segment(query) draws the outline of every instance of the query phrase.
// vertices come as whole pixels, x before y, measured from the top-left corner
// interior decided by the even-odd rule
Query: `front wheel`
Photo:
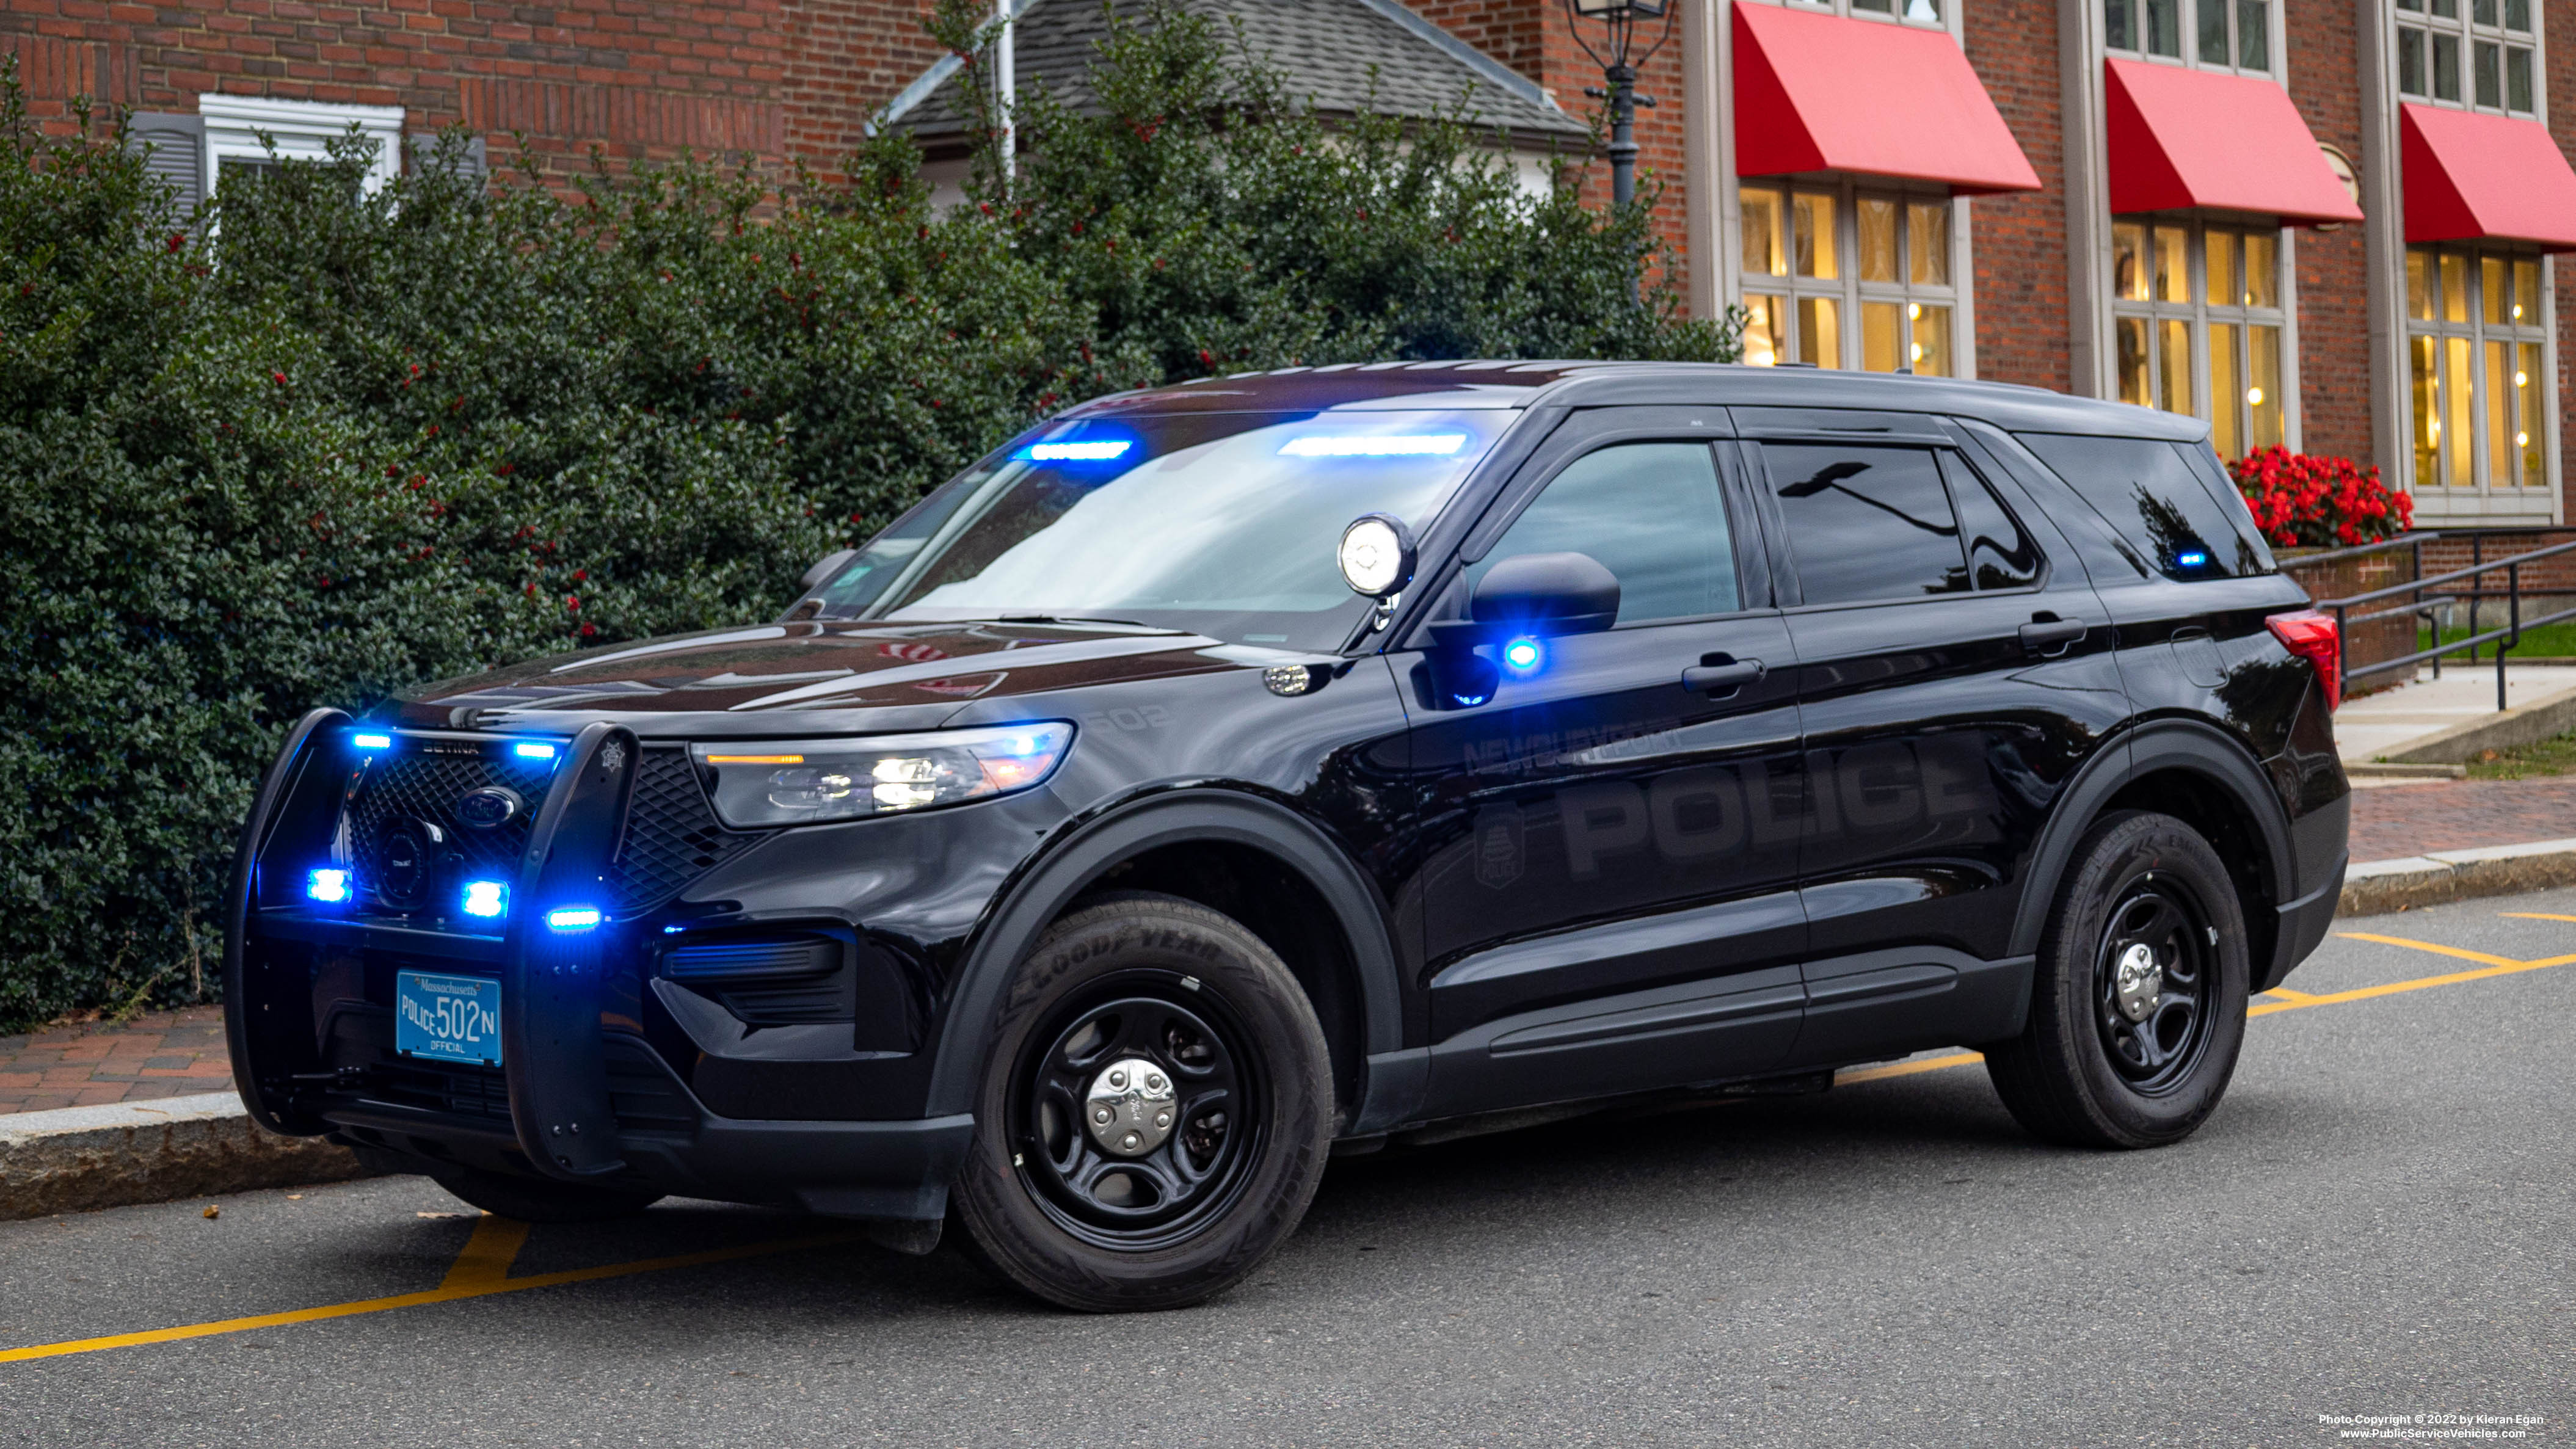
[[[954,1190],[957,1214],[980,1258],[1004,1279],[1050,1302],[1085,1311],[1159,1310],[1199,1302],[1243,1279],[1294,1230],[1323,1175],[1334,1107],[1326,1043],[1305,992],[1272,950],[1231,918],[1178,898],[1134,892],[1103,899],[1061,919],[1040,940],[1007,991],[978,1100],[978,1138]]]
[[[2113,816],[2095,825],[2077,846],[2041,942],[2028,1021],[2019,1037],[1986,1049],[1990,1077],[2011,1114],[2036,1137],[2069,1145],[2128,1148],[2163,1146],[2188,1137],[2213,1112],[2230,1079],[2242,1044],[2250,974],[2244,921],[2232,883],[2213,848],[2181,820],[2140,811]]]

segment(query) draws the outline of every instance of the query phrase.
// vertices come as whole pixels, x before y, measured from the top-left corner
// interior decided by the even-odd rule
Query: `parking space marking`
[[[527,1223],[487,1214],[478,1220],[470,1238],[436,1289],[338,1304],[1,1350],[0,1363],[73,1355],[382,1312],[533,1289],[705,1265],[808,1248],[849,1244],[860,1239],[856,1232],[825,1233],[644,1260],[512,1277],[508,1272],[531,1232]],[[2310,1007],[2332,1005],[2576,964],[2576,954],[2525,961],[2414,939],[2359,932],[2337,932],[2343,938],[2438,954],[2481,963],[2481,968],[2337,992],[2312,994],[2278,986],[2250,1003],[2248,1018]],[[1836,1085],[1851,1085],[1973,1065],[1985,1060],[1979,1052],[1967,1051],[1838,1073]],[[2576,916],[2506,912],[2521,918],[2576,921]]]
[[[0,1363],[73,1355],[382,1312],[547,1287],[705,1265],[814,1247],[842,1245],[860,1240],[857,1233],[833,1232],[609,1265],[511,1277],[507,1271],[529,1233],[529,1224],[486,1214],[438,1287],[429,1290],[323,1306],[1,1350]]]

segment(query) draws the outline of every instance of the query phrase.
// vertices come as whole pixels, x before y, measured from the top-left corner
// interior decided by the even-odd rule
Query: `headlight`
[[[796,825],[901,813],[997,796],[1041,784],[1062,759],[1075,732],[1070,722],[1046,723],[840,740],[698,745],[692,756],[712,774],[714,810],[725,824],[739,828]]]

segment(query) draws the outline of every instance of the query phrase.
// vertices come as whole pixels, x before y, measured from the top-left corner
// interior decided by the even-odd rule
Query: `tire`
[[[978,1097],[978,1134],[951,1197],[976,1259],[1007,1282],[1063,1308],[1101,1312],[1174,1309],[1203,1301],[1244,1279],[1296,1228],[1326,1164],[1335,1103],[1326,1043],[1310,1002],[1285,965],[1259,938],[1225,915],[1171,896],[1127,892],[1093,899],[1052,925],[1017,970],[1002,1002]]]
[[[533,1223],[573,1223],[611,1220],[638,1214],[662,1198],[659,1193],[587,1186],[444,1165],[430,1175],[451,1195],[495,1215]]]
[[[2098,822],[2077,845],[2042,936],[2027,1024],[2017,1038],[1985,1049],[1990,1078],[2016,1121],[2038,1138],[2063,1145],[2129,1149],[2169,1145],[2190,1136],[2215,1109],[2229,1082],[2243,1043],[2250,972],[2244,920],[2233,883],[2213,848],[2180,820],[2159,813],[2125,812]]]

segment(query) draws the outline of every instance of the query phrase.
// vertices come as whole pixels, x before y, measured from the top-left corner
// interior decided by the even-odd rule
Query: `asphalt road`
[[[2228,1101],[2192,1142],[2155,1153],[2110,1154],[2043,1149],[2018,1133],[1974,1064],[1848,1081],[1827,1095],[1576,1122],[1336,1164],[1303,1230],[1253,1282],[1202,1310],[1117,1320],[1038,1308],[988,1283],[952,1249],[910,1260],[858,1242],[774,1248],[828,1224],[692,1202],[609,1228],[536,1228],[512,1256],[512,1225],[480,1221],[423,1179],[392,1179],[203,1201],[0,1225],[0,1349],[458,1289],[448,1300],[0,1364],[0,1444],[670,1445],[1733,1444],[2291,1445],[2338,1440],[2330,1415],[2529,1416],[2520,1443],[2576,1443],[2576,1249],[2569,1022],[2576,1017],[2576,891],[2555,891],[2341,923],[2472,954],[2336,938],[2288,983],[2312,996],[2566,956],[2570,963],[2353,999],[2275,1006],[2255,1021]],[[588,1268],[616,1274],[493,1293],[493,1283]],[[748,1255],[676,1268],[626,1265],[738,1248]]]

